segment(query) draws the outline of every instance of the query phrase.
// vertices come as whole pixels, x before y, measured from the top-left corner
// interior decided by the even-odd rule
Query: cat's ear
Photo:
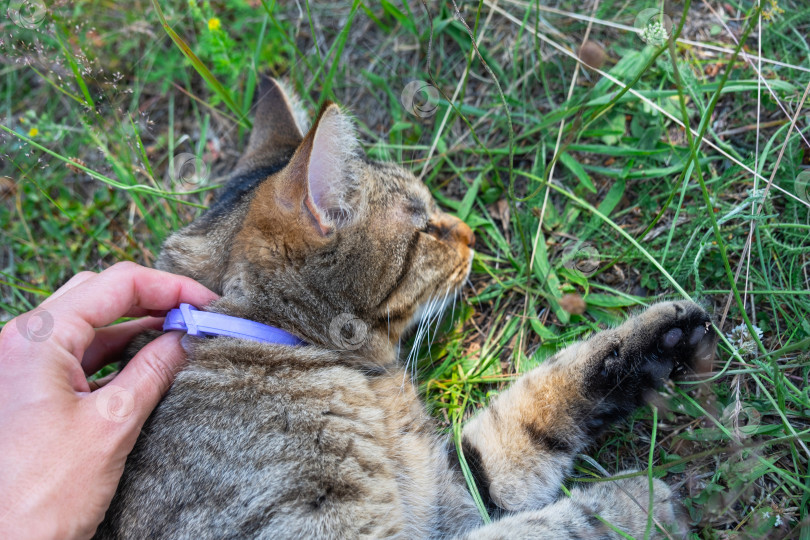
[[[321,234],[326,235],[335,228],[350,221],[355,209],[352,202],[356,191],[356,179],[354,164],[358,157],[357,150],[358,146],[353,121],[334,103],[327,102],[293,158],[291,164],[292,182],[298,187],[294,191],[299,197],[303,196],[304,205],[314,219]]]
[[[279,160],[289,157],[302,142],[305,129],[303,122],[306,115],[294,94],[287,91],[282,83],[263,74],[259,82],[253,108],[254,112],[253,126],[247,147],[238,161],[236,169],[246,171],[277,164]]]

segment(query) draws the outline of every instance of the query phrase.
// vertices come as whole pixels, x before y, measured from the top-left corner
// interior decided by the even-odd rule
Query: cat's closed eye
[[[421,232],[434,236],[439,233],[440,229],[434,222],[428,221],[421,230]]]

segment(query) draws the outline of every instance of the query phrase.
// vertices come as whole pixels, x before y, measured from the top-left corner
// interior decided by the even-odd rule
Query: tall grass
[[[474,227],[479,244],[471,279],[462,299],[420,339],[402,345],[414,348],[412,371],[441,425],[451,432],[509,382],[567,344],[624,319],[629,312],[664,298],[692,298],[713,311],[721,341],[713,375],[671,386],[653,406],[613,429],[578,462],[574,482],[603,481],[605,474],[634,466],[642,476],[665,478],[681,494],[696,537],[810,537],[808,477],[810,300],[810,108],[807,104],[810,7],[802,1],[686,3],[671,13],[652,1],[542,4],[521,0],[457,3],[409,2],[302,3],[301,8],[273,1],[220,3],[137,0],[122,11],[91,0],[45,9],[42,20],[2,20],[0,231],[0,316],[7,319],[34,306],[73,274],[127,259],[151,264],[164,238],[199,213],[236,159],[249,130],[255,81],[262,70],[287,78],[313,113],[328,98],[352,108],[368,155],[400,162],[422,176],[442,206]],[[677,39],[648,44],[640,38],[649,8]],[[411,80],[425,81],[416,103],[403,103],[403,91]],[[598,45],[595,64],[583,65],[579,55],[585,40]],[[192,156],[193,175],[177,174],[179,155]]]

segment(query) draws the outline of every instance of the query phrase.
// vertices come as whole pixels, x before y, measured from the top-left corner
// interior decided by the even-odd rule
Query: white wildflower
[[[743,356],[752,356],[756,353],[757,347],[757,341],[751,335],[747,326],[743,323],[735,327],[727,334],[727,338],[733,346],[737,348],[738,352]],[[760,341],[764,333],[758,326],[751,325]]]
[[[670,38],[664,25],[661,22],[649,23],[646,28],[642,31],[641,36],[642,40],[651,45],[656,46],[661,46]]]

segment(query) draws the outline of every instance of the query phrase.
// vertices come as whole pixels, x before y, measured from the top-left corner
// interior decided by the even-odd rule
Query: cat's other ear
[[[353,120],[333,103],[327,102],[290,163],[287,185],[282,192],[288,204],[294,201],[303,201],[304,207],[311,215],[320,233],[325,236],[334,229],[350,221],[357,210],[357,180],[354,166],[358,158],[358,147]]]
[[[261,75],[253,107],[254,114],[253,125],[248,144],[236,166],[237,171],[249,172],[264,167],[276,165],[280,160],[288,158],[302,142],[305,129],[303,125],[306,115],[294,94],[287,91],[282,83],[266,75]]]

